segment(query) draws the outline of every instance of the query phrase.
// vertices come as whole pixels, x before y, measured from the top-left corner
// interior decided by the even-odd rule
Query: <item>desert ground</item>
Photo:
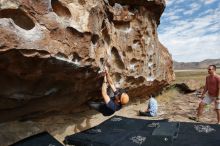
[[[11,144],[19,140],[29,136],[43,131],[47,131],[57,139],[58,141],[63,142],[65,136],[73,134],[97,125],[111,117],[105,117],[93,110],[89,109],[83,112],[66,115],[57,115],[39,119],[34,119],[26,121],[14,121],[0,124],[0,146],[3,146]],[[138,115],[138,111],[146,109],[148,101],[145,99],[136,99],[131,102],[121,110],[115,113],[114,115],[123,116],[133,118],[138,118],[151,120],[160,119],[167,119],[170,121],[193,122],[197,122],[188,118],[196,115],[196,109],[200,101],[200,100],[195,94],[195,92],[184,94],[175,88],[169,88],[160,95],[157,98],[159,106],[158,117],[142,117]],[[173,84],[180,83],[186,83],[191,89],[199,90],[203,84],[205,78],[206,72],[200,70],[198,71],[190,71],[176,72],[176,81],[173,82]],[[214,110],[214,105],[212,105],[205,109],[203,116],[200,122],[207,123],[216,123],[216,114]]]

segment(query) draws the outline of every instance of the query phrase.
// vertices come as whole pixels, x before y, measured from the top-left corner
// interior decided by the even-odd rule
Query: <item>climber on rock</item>
[[[89,106],[94,109],[98,111],[104,115],[105,116],[109,116],[113,114],[117,111],[121,109],[123,105],[127,104],[129,101],[129,97],[125,90],[121,89],[116,89],[115,85],[114,85],[113,81],[110,76],[106,67],[105,66],[105,71],[104,80],[102,86],[102,97],[104,100],[104,102],[89,102]],[[113,94],[111,96],[111,94],[107,92],[108,86],[110,87],[111,93],[113,90]]]

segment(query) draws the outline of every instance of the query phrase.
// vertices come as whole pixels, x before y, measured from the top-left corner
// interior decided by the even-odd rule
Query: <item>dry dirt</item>
[[[0,138],[1,146],[5,146],[6,145],[11,144],[19,140],[29,136],[43,131],[47,131],[51,134],[58,140],[61,142],[64,140],[65,136],[81,131],[99,124],[110,117],[105,117],[93,110],[89,110],[84,112],[68,115],[58,115],[42,119],[38,119],[27,121],[20,122],[18,121],[9,122],[0,124]],[[158,100],[159,108],[159,112],[157,117],[141,117],[137,115],[138,111],[146,109],[147,101],[145,100],[137,100],[131,103],[113,115],[116,115],[134,118],[149,119],[155,120],[156,119],[169,119],[169,121],[196,122],[189,119],[190,116],[194,116],[196,112],[196,108],[197,108],[200,101],[194,94],[184,94],[178,93],[173,97],[159,98]],[[214,111],[213,104],[209,109],[205,111],[201,122],[208,123],[216,123],[216,115]]]

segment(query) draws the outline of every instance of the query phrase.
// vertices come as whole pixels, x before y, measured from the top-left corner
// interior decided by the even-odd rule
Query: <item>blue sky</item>
[[[207,59],[215,59],[220,58],[220,0],[167,0],[166,5],[166,9],[162,15],[158,29],[158,34],[160,42],[166,47],[167,47],[169,51],[172,55],[173,60],[180,62],[198,62]]]

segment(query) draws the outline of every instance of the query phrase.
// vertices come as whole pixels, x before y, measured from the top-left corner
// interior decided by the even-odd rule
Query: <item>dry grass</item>
[[[204,86],[205,82],[205,78],[207,75],[207,70],[205,69],[198,69],[196,70],[177,70],[175,71],[176,79],[172,84],[182,83],[186,83],[191,89],[198,89]],[[167,102],[168,102],[176,97],[180,94],[177,89],[173,88],[170,89],[165,91],[160,95],[157,97],[158,101]],[[217,69],[217,73],[220,74],[220,70],[218,71]]]
[[[199,69],[195,70],[177,70],[175,71],[176,79],[174,82],[174,84],[177,83],[186,83],[188,85],[192,88],[197,89],[203,86],[204,86],[205,82],[205,78],[207,75],[208,74],[206,69]],[[220,71],[218,70],[217,69],[217,73],[220,74]]]
[[[175,71],[176,79],[174,82],[175,83],[187,83],[192,80],[196,81],[199,86],[200,86],[204,85],[205,81],[204,81],[207,74],[207,71],[203,70],[191,70],[187,71]]]
[[[179,91],[174,88],[172,88],[168,90],[165,90],[162,94],[157,97],[157,100],[161,102],[168,102],[173,99],[179,94],[181,93],[177,92]]]
[[[178,83],[183,81],[192,79],[199,80],[204,80],[207,75],[208,74],[206,69],[199,69],[195,70],[176,70],[175,73],[176,77],[176,81],[174,82]],[[220,74],[220,70],[217,70],[217,73]]]

